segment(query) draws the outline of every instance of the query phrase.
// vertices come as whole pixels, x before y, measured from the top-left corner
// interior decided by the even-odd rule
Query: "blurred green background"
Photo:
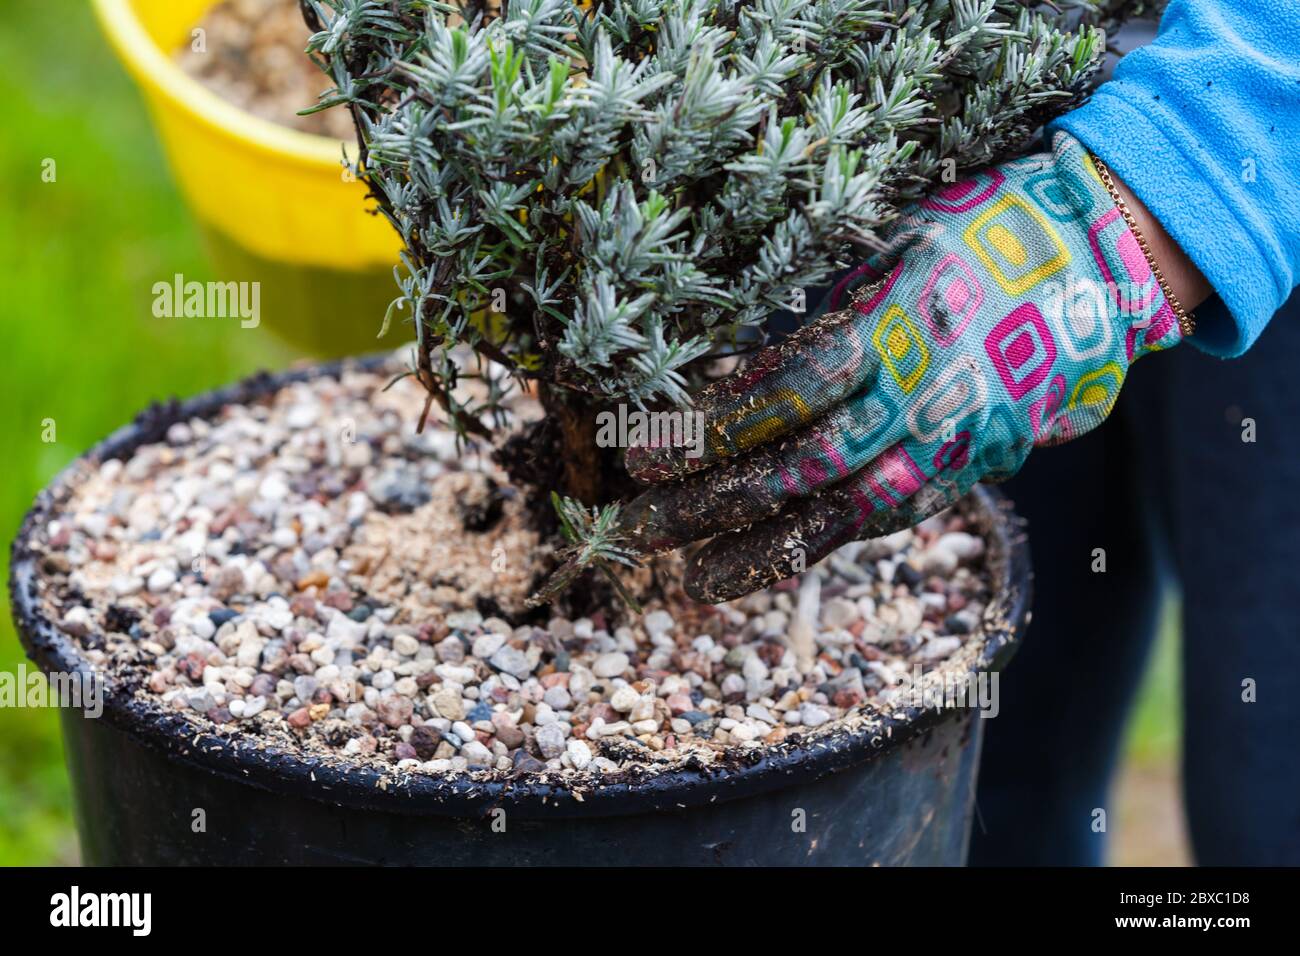
[[[152,317],[152,284],[178,272],[201,281],[213,278],[197,232],[171,182],[139,96],[98,31],[89,8],[82,0],[13,0],[0,23],[0,103],[4,104],[4,128],[0,135],[0,350],[5,366],[5,400],[0,406],[7,453],[0,474],[0,524],[5,542],[4,575],[8,580],[8,546],[35,494],[74,456],[155,400],[198,392],[258,369],[283,365],[292,357],[256,329],[241,329],[237,321]],[[0,708],[0,864],[32,864],[76,860],[76,843],[55,713],[46,711]],[[12,671],[24,658],[11,626],[7,599],[0,627],[0,668]],[[42,421],[54,419],[57,442],[42,442]],[[41,180],[44,161],[55,161],[55,182]]]
[[[0,23],[0,96],[5,124],[0,136],[0,353],[5,363],[6,400],[0,405],[7,455],[0,477],[0,529],[10,542],[35,494],[72,458],[156,399],[190,395],[261,368],[282,366],[297,357],[260,330],[245,330],[232,320],[158,319],[151,315],[152,284],[178,273],[202,281],[214,277],[195,227],[171,181],[140,98],[100,35],[87,6],[79,0],[10,0]],[[1113,863],[1170,863],[1186,861],[1177,796],[1176,626],[1169,614],[1130,731],[1127,760],[1111,816]],[[0,865],[75,862],[78,854],[55,714],[48,711],[4,708],[0,710]],[[12,630],[6,593],[0,624],[0,670],[13,671],[25,658]],[[57,442],[42,442],[44,420],[54,419]],[[56,163],[56,181],[41,181],[45,160]],[[8,547],[2,572],[8,578]]]

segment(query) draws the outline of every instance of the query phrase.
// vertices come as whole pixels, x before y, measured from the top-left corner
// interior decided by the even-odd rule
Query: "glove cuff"
[[[1072,211],[1085,234],[1097,273],[1098,291],[1113,319],[1126,329],[1127,355],[1130,363],[1148,353],[1177,345],[1188,331],[1183,310],[1177,305],[1125,206],[1111,186],[1106,185],[1107,170],[1099,166],[1085,146],[1069,133],[1059,130],[1052,135],[1051,151],[1055,188],[1039,196],[1044,203],[1056,202]],[[1066,289],[1064,302],[1066,309],[1085,292],[1093,290]]]

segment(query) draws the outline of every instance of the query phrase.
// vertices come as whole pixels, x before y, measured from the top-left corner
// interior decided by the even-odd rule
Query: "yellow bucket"
[[[365,186],[344,174],[342,142],[277,125],[232,105],[180,69],[171,53],[190,42],[192,31],[215,0],[92,0],[105,33],[144,94],[179,187],[201,223],[208,229],[214,259],[228,279],[249,277],[262,281],[263,312],[270,327],[293,343],[318,353],[337,354],[373,343],[386,305],[397,292],[391,274],[402,244],[387,220],[368,211]],[[355,159],[357,145],[348,143],[349,155]]]

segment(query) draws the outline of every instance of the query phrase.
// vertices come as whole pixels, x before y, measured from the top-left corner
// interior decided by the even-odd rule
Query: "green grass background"
[[[5,542],[12,540],[33,497],[65,463],[155,399],[196,393],[254,370],[284,364],[289,354],[261,334],[229,320],[157,319],[151,315],[152,284],[177,272],[201,281],[213,277],[198,233],[170,179],[141,99],[108,48],[83,0],[10,0],[0,21],[0,344],[5,394],[0,410],[5,455],[0,470],[0,526]],[[76,842],[55,714],[47,711],[0,709],[0,865],[75,861]],[[1174,627],[1166,625],[1131,728],[1128,759],[1165,766],[1173,760],[1178,740]],[[11,627],[6,591],[0,623],[0,670],[13,671],[25,659]],[[56,182],[42,182],[42,163],[50,158],[58,165]],[[54,419],[57,441],[41,441],[44,420]],[[8,578],[8,547],[4,548],[3,573]]]
[[[153,400],[194,393],[283,359],[260,336],[227,320],[156,319],[151,314],[152,284],[177,272],[201,280],[211,278],[197,232],[171,182],[140,97],[112,55],[83,0],[11,0],[0,24],[0,347],[5,395],[0,410],[5,455],[0,472],[0,524],[4,539],[4,577],[8,579],[8,546],[35,494],[66,463]],[[0,708],[0,864],[31,864],[75,859],[76,845],[55,713]],[[24,658],[11,626],[6,592],[5,610],[0,617],[0,669],[13,671]],[[53,418],[57,442],[42,442],[42,422]],[[55,161],[56,181],[42,182],[43,162]]]

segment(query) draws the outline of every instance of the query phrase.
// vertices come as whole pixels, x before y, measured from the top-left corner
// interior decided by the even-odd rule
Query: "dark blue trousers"
[[[1293,297],[1246,356],[1229,362],[1210,358],[1187,346],[1143,359],[1132,369],[1115,412],[1101,429],[1064,446],[1036,451],[1005,489],[1029,524],[1035,576],[1034,616],[1023,647],[1001,680],[1001,713],[988,722],[971,855],[973,865],[1086,865],[1102,863],[1105,837],[1093,831],[1094,809],[1106,809],[1123,727],[1150,648],[1161,598],[1170,584],[1179,588],[1182,601],[1183,777],[1189,827],[1196,861],[1205,865],[1300,864],[1300,504],[1300,446],[1292,436],[1300,418],[1300,298]],[[1092,571],[1096,548],[1106,549],[1106,572]],[[1242,439],[1252,419],[1255,441]]]

